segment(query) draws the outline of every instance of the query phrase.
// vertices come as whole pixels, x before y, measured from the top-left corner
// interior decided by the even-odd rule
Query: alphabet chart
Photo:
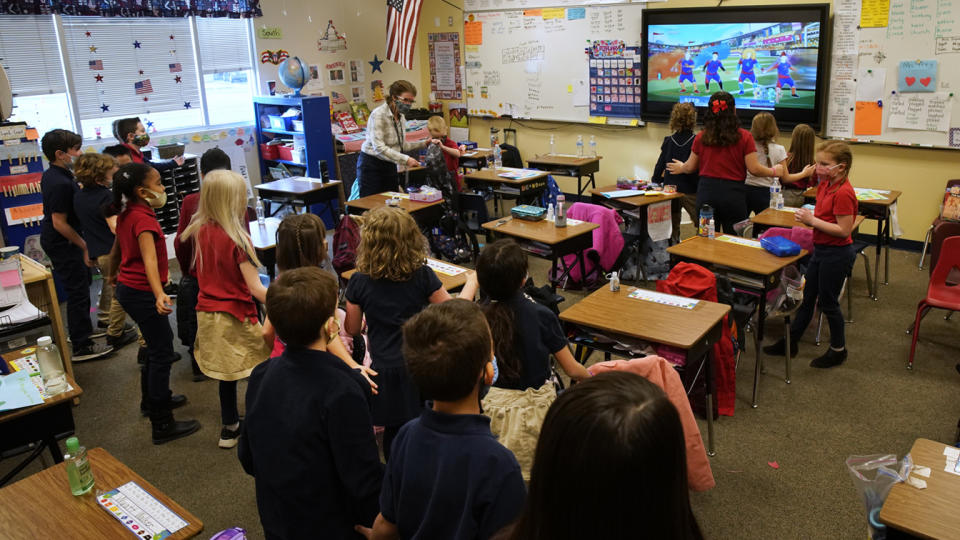
[[[694,309],[699,302],[699,300],[678,296],[661,293],[643,289],[636,289],[629,293],[628,297],[686,309],[690,310]]]
[[[435,272],[451,276],[455,276],[467,271],[465,268],[460,267],[453,265],[431,258],[427,258],[427,266],[434,270]]]
[[[147,540],[161,540],[168,537],[175,532],[187,526],[188,523],[139,486],[136,482],[131,481],[115,489],[101,494],[96,498],[99,505],[120,521],[126,528],[139,538]]]

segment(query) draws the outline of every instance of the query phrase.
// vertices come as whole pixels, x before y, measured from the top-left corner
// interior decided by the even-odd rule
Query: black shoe
[[[236,430],[231,430],[224,426],[221,431],[220,437],[218,443],[218,448],[227,449],[234,448],[238,443],[242,422],[240,422]]]
[[[153,444],[158,445],[184,437],[194,433],[200,429],[200,424],[197,420],[177,421],[173,419],[172,415],[169,415],[167,420],[159,422],[152,422],[152,440]]]
[[[844,362],[847,358],[847,350],[837,351],[829,347],[825,354],[818,357],[811,361],[810,366],[816,368],[830,368],[838,366]]]
[[[118,336],[107,335],[106,340],[106,344],[117,350],[137,340],[136,332],[127,331]]]
[[[195,382],[201,382],[205,381],[209,379],[204,373],[200,372],[194,372],[192,376],[192,381]]]
[[[166,410],[172,410],[181,407],[187,403],[187,397],[184,395],[172,394],[166,405]],[[147,403],[142,401],[140,405],[140,411],[143,416],[149,416],[149,409]]]
[[[102,345],[91,342],[87,345],[79,348],[75,347],[73,351],[72,362],[80,362],[102,358],[107,356],[113,352],[114,348],[108,345]]]
[[[109,321],[106,321],[98,320],[96,326],[99,329],[105,329],[109,327]]]
[[[765,346],[762,349],[765,354],[773,356],[785,356],[785,352],[786,348],[785,344],[785,340],[781,338],[773,344]],[[798,345],[796,341],[792,340],[791,343],[791,358],[796,356],[798,352]]]

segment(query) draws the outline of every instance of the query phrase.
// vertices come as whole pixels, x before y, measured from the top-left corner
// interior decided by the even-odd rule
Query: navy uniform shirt
[[[54,228],[51,216],[54,212],[66,214],[68,224],[74,228],[79,235],[81,231],[81,226],[74,208],[74,196],[80,190],[71,171],[56,165],[51,165],[43,174],[41,180],[41,187],[43,206],[43,221],[41,229],[41,243],[46,246],[55,247],[66,245],[70,242]]]
[[[408,422],[399,432],[394,442],[380,498],[380,511],[389,522],[397,525],[400,537],[406,539],[438,539],[453,540],[486,539],[513,521],[522,509],[526,494],[520,468],[513,454],[496,440],[489,428],[490,418],[480,415],[449,415],[425,409],[419,418]]]
[[[255,477],[257,504],[266,539],[322,538],[327,539],[356,538],[355,524],[371,525],[378,512],[378,500],[383,474],[368,405],[369,385],[358,372],[349,368],[338,358],[326,352],[287,347],[283,355],[261,363],[251,372],[246,397],[246,417],[242,425],[238,454],[245,471]]]
[[[74,208],[83,231],[82,235],[87,245],[89,257],[95,259],[100,256],[109,254],[114,243],[115,235],[110,230],[103,213],[103,206],[113,201],[113,194],[110,189],[98,184],[81,188],[74,196]]]
[[[539,388],[550,376],[549,356],[567,346],[568,341],[561,328],[558,317],[547,307],[538,303],[521,291],[506,303],[514,311],[515,341],[515,349],[521,356],[521,373],[519,381],[506,381],[501,378],[495,385],[500,388],[519,390],[530,388]]]

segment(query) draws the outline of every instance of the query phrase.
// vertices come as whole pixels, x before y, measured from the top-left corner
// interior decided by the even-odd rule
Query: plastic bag
[[[896,455],[867,455],[865,456],[850,456],[845,463],[864,504],[873,540],[883,540],[886,536],[886,530],[876,519],[876,515],[880,510],[892,486],[897,483],[903,482],[909,474],[910,461],[906,460],[902,467],[898,467],[898,461]]]

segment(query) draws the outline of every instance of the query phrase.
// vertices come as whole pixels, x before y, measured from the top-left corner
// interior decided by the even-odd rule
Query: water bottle
[[[255,207],[257,218],[258,224],[261,229],[266,229],[265,220],[265,212],[263,204],[261,199],[257,196]]]
[[[544,218],[548,221],[552,221],[551,222],[555,220],[554,205],[552,204],[548,204],[547,207],[546,218]]]
[[[577,150],[576,154],[578,158],[584,158],[584,144],[582,135],[578,135],[576,143]]]
[[[714,216],[713,208],[708,204],[704,204],[701,208],[700,213],[698,231],[698,235],[704,237],[709,237],[709,225],[711,220],[713,220]]]
[[[610,281],[609,283],[610,291],[614,292],[618,292],[620,289],[620,280],[618,272],[615,271],[610,274]]]
[[[555,152],[555,137],[552,133],[550,136],[549,143],[549,154],[554,156]]]
[[[565,200],[565,196],[562,192],[556,198],[555,220],[554,223],[556,227],[566,227],[566,216],[564,206]]]
[[[502,168],[502,151],[499,144],[494,144],[493,149],[493,163],[494,169],[498,169]]]
[[[769,189],[770,191],[770,202],[769,207],[773,209],[777,209],[777,201],[781,194],[781,186],[779,182],[778,178],[774,177]]]
[[[50,336],[42,336],[37,341],[37,358],[41,374],[47,394],[51,396],[61,393],[67,389],[67,384],[60,352]]]
[[[708,235],[707,235],[709,239],[714,239],[715,237],[715,220],[714,218],[710,218],[708,225]]]
[[[64,456],[66,470],[71,491],[74,496],[78,496],[83,495],[91,491],[95,483],[91,468],[87,458],[87,452],[85,447],[80,446],[77,437],[69,437],[66,442],[66,446],[68,454]]]
[[[597,143],[595,137],[595,136],[591,135],[589,141],[590,157],[598,157]]]
[[[776,208],[778,210],[784,210],[785,203],[784,202],[784,197],[782,193],[778,193],[777,197]]]

